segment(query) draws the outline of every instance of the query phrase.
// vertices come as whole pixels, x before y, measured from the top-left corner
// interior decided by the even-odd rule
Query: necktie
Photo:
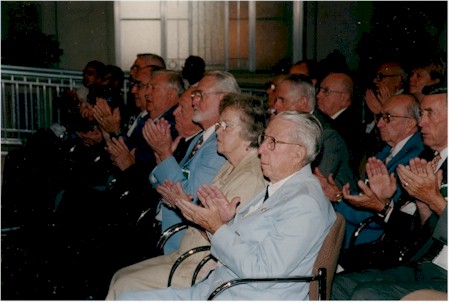
[[[267,185],[265,194],[264,198],[263,203],[269,198],[268,186]]]
[[[195,154],[201,146],[203,142],[203,133],[202,133],[199,138],[193,149],[190,154],[186,162],[190,160]]]
[[[391,159],[392,161],[393,155],[393,149],[391,149],[389,153],[389,154],[385,160],[385,164],[387,165],[388,164]]]
[[[436,172],[437,166],[440,159],[441,159],[440,154],[437,150],[435,153],[435,155],[431,162],[432,167],[434,172]]]

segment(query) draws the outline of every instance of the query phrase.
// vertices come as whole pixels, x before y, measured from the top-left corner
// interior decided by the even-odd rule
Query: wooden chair
[[[337,265],[337,263],[345,232],[345,218],[340,214],[336,212],[336,220],[325,239],[320,249],[316,260],[313,266],[312,272],[318,274],[310,276],[284,277],[257,279],[236,279],[224,283],[211,293],[208,300],[211,300],[222,292],[229,288],[240,284],[258,282],[285,282],[310,282],[309,293],[310,300],[330,300],[331,289]],[[319,283],[311,283],[315,281]]]

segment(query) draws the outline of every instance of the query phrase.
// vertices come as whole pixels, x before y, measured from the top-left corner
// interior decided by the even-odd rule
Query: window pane
[[[161,34],[160,21],[152,21],[148,20],[138,21],[132,21],[129,20],[125,21],[121,21],[121,39],[120,43],[121,53],[121,68],[126,70],[130,68],[134,61],[138,53],[150,53],[161,54]]]

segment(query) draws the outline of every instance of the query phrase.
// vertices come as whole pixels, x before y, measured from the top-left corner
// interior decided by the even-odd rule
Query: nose
[[[426,123],[426,119],[424,115],[422,115],[419,120],[418,125],[419,127],[423,127]]]
[[[200,97],[197,95],[195,95],[192,99],[192,104],[193,106],[197,106],[199,105]]]
[[[377,122],[377,126],[378,128],[382,127],[386,125],[386,123],[383,118],[380,118]]]

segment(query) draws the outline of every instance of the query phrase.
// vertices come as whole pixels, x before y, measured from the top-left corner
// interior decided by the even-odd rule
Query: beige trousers
[[[116,300],[120,294],[129,291],[146,290],[164,288],[168,287],[168,281],[170,270],[177,259],[185,252],[193,248],[210,244],[200,233],[196,228],[189,227],[186,232],[180,245],[180,249],[167,255],[163,255],[140,262],[121,269],[114,274],[106,300]],[[193,273],[197,265],[210,252],[208,251],[195,254],[182,262],[175,272],[172,279],[172,286],[180,288],[190,287]],[[200,271],[197,280],[201,279],[213,268],[215,263],[211,261]]]

